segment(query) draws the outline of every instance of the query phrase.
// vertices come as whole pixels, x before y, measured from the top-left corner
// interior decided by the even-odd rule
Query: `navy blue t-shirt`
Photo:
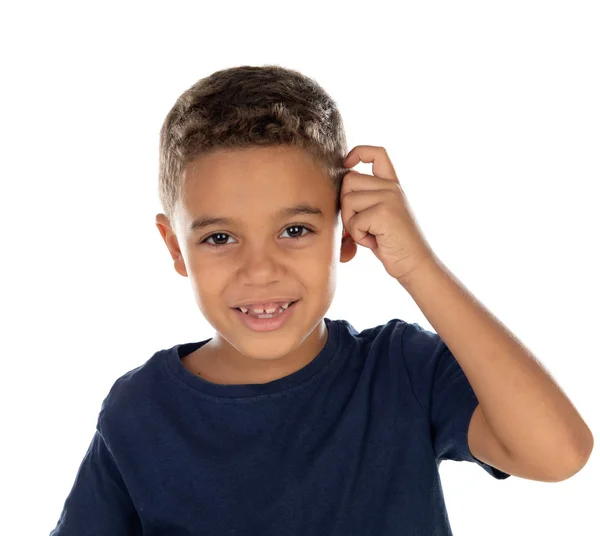
[[[209,382],[185,369],[180,359],[210,340],[183,344],[155,353],[145,364],[119,377],[102,403],[96,430],[54,531],[53,536],[217,536],[349,536],[452,535],[438,472],[441,459],[475,462],[497,480],[511,476],[473,457],[466,442],[469,423],[478,401],[461,367],[438,334],[398,319],[358,333],[347,321],[325,319],[329,337],[321,352],[305,367],[287,376],[263,384],[223,385]]]

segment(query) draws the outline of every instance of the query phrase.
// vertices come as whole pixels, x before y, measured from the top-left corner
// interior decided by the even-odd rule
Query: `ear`
[[[344,230],[343,232],[341,248],[340,253],[340,262],[344,263],[349,261],[353,259],[356,254],[357,250],[357,246],[356,244],[348,232]]]
[[[174,267],[177,272],[184,277],[188,276],[182,253],[179,246],[177,238],[166,215],[161,213],[156,215],[155,223],[165,243],[174,262]]]

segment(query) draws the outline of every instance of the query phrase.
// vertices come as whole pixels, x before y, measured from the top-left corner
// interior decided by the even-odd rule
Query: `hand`
[[[344,175],[340,193],[341,215],[344,228],[354,242],[371,250],[383,264],[388,274],[395,278],[401,283],[425,262],[436,259],[435,254],[425,239],[412,212],[387,153],[383,147],[360,145],[351,150],[344,161],[344,166],[349,169],[360,162],[373,163],[373,175],[362,174],[352,170]]]

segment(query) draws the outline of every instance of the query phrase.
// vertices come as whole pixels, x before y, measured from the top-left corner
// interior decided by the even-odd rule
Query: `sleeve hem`
[[[474,412],[479,403],[479,402],[475,394],[471,391],[467,395],[470,399],[469,403],[465,405],[463,410],[457,419],[457,425],[460,436],[463,440],[464,450],[463,454],[465,461],[474,462],[495,478],[499,480],[504,480],[511,476],[510,474],[504,472],[499,469],[484,462],[475,457],[470,450],[468,443],[468,432],[470,423]]]

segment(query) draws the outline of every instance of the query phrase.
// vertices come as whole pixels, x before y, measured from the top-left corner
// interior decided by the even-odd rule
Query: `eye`
[[[299,230],[303,229],[305,230],[309,232],[307,233],[311,233],[314,232],[305,226],[301,225],[294,225],[292,226],[287,227],[284,233],[290,231],[288,230],[293,230],[292,235],[296,234],[298,229]],[[296,239],[306,235],[303,235],[301,231],[300,230],[300,234],[296,236],[292,236],[289,238]]]
[[[204,239],[199,243],[203,244],[205,243],[214,248],[219,248],[227,245],[227,238],[232,238],[226,233],[214,233]],[[298,240],[307,234],[313,233],[315,232],[304,225],[291,225],[285,228],[284,233],[288,232],[291,228],[294,232],[290,234],[296,234],[296,229],[304,229],[309,232],[305,234],[301,234],[298,236],[292,236],[291,239],[294,240]],[[219,244],[210,243],[209,240],[213,240],[213,237],[218,237],[217,243],[221,240],[225,240],[225,243]],[[299,232],[302,233],[302,231]]]
[[[227,245],[226,243],[224,244],[211,244],[208,240],[212,239],[214,235],[214,237],[226,237],[230,236],[226,233],[215,233],[206,238],[199,243],[203,244],[207,242],[209,246],[216,248]],[[227,238],[224,239],[227,240]]]

